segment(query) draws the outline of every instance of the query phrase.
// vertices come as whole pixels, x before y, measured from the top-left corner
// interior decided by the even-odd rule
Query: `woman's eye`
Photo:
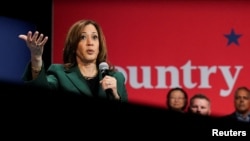
[[[80,38],[81,39],[85,39],[86,37],[82,35]]]
[[[98,39],[98,36],[96,35],[92,37],[94,38],[92,39]]]

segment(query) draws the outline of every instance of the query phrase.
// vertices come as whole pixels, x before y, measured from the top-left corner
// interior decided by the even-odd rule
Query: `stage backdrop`
[[[105,1],[53,0],[53,45],[53,63],[62,63],[62,51],[66,34],[70,26],[79,19],[92,19],[98,22],[102,26],[107,42],[109,59],[119,70],[123,72],[126,78],[126,85],[128,90],[129,102],[162,108],[165,108],[166,94],[169,89],[173,87],[182,87],[187,91],[190,97],[196,93],[204,93],[211,99],[213,115],[224,115],[233,112],[233,94],[235,89],[240,86],[250,86],[250,67],[249,63],[250,41],[250,2],[244,1],[191,1],[165,0],[121,1],[111,0]]]

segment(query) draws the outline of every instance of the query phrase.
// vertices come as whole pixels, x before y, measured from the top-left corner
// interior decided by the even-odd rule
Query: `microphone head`
[[[107,70],[109,69],[109,65],[105,62],[101,62],[99,65],[99,69],[100,71]]]

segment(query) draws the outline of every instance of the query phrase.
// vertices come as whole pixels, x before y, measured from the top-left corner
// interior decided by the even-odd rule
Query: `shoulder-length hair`
[[[76,52],[79,41],[80,43],[81,37],[81,32],[84,27],[90,24],[92,24],[96,29],[98,33],[99,41],[99,53],[97,57],[96,63],[97,67],[102,62],[107,62],[111,67],[109,68],[113,68],[107,60],[107,50],[105,38],[104,34],[100,25],[96,22],[92,20],[87,20],[83,19],[76,22],[71,26],[67,34],[64,46],[63,53],[63,63],[65,64],[66,68],[69,68],[77,65],[76,56]]]

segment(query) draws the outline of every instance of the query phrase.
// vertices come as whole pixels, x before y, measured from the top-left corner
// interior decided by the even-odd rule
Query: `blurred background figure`
[[[166,99],[166,106],[168,110],[181,112],[185,112],[186,108],[188,104],[188,97],[187,93],[184,89],[177,87],[175,88],[173,88],[168,91]]]
[[[196,94],[192,96],[190,100],[190,106],[189,104],[188,112],[196,114],[205,115],[210,115],[211,113],[211,104],[210,100],[206,95],[202,94]]]
[[[232,119],[244,122],[246,122],[250,123],[250,91],[247,87],[243,86],[242,87],[238,87],[235,92],[234,97],[234,105],[235,111],[227,116],[228,117]]]

